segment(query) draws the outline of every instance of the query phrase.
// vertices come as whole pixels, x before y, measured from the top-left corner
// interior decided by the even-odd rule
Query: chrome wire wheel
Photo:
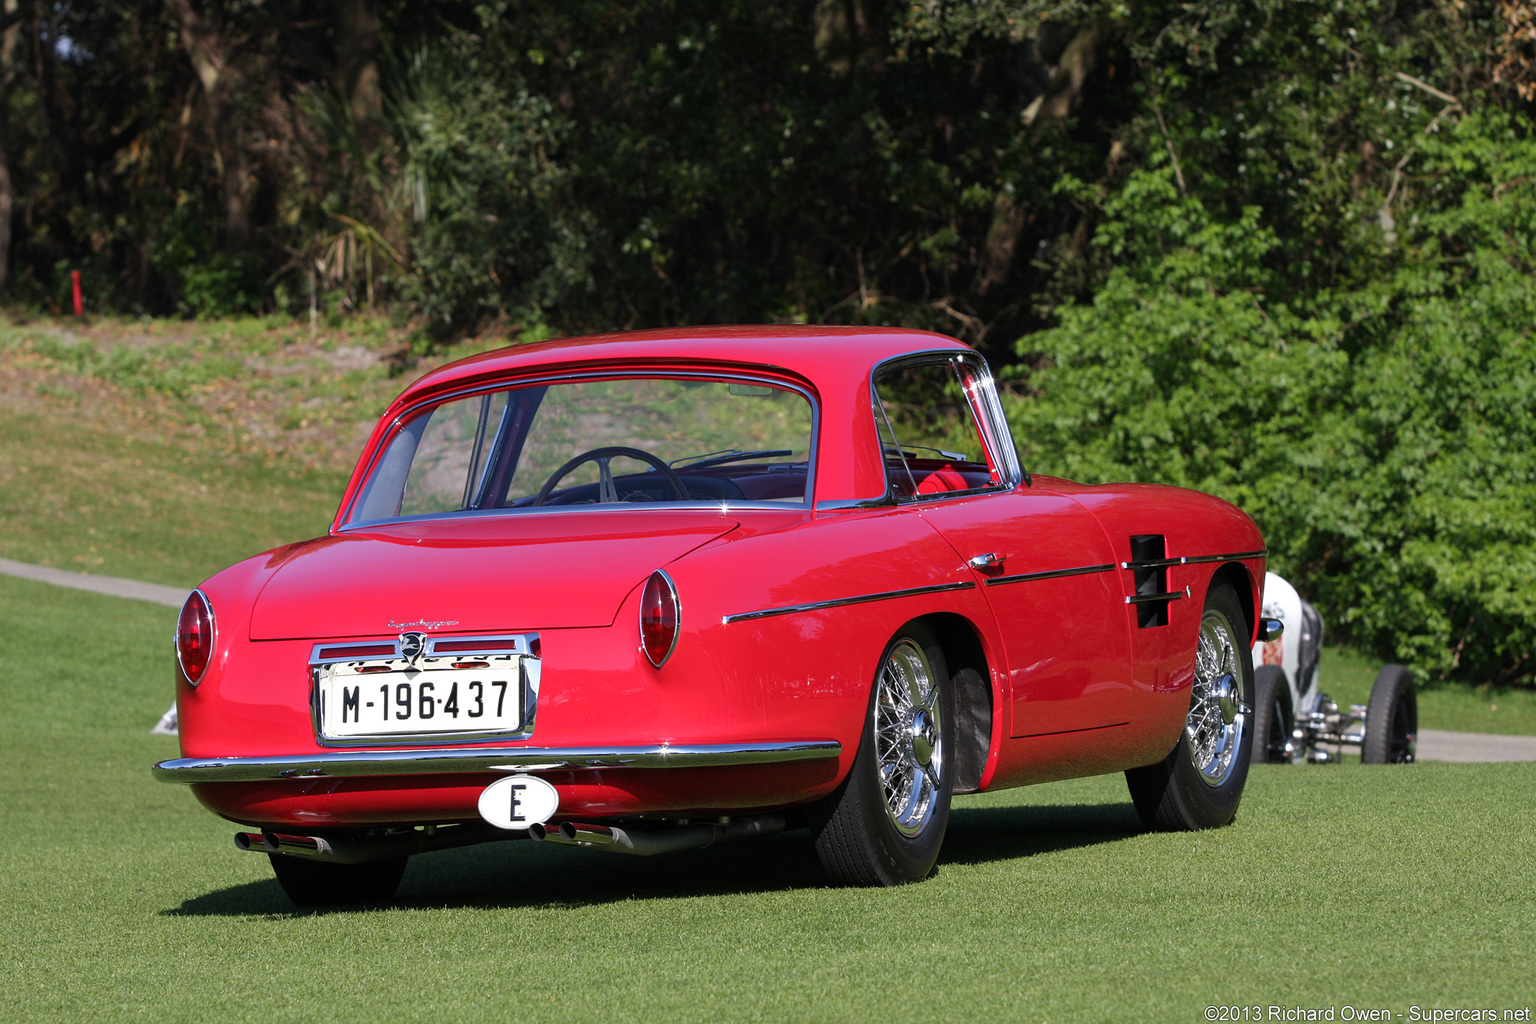
[[[1220,610],[1208,608],[1203,615],[1199,634],[1192,696],[1185,729],[1190,759],[1203,782],[1212,787],[1222,786],[1232,774],[1252,709],[1243,699],[1243,670],[1238,654],[1238,640],[1231,622]]]
[[[884,808],[892,824],[903,836],[912,837],[922,832],[934,815],[946,769],[939,681],[922,648],[913,639],[904,637],[889,650],[879,672],[873,712],[873,737]]]

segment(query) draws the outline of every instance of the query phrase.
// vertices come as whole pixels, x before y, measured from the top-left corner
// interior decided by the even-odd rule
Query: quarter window
[[[875,412],[890,491],[898,500],[976,491],[1001,486],[1003,482],[977,420],[972,397],[976,383],[973,369],[957,361],[947,360],[939,362],[906,364],[881,372],[874,381]]]

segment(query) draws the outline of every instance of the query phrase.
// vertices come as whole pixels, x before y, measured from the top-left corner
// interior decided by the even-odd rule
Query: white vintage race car
[[[1344,747],[1357,748],[1364,764],[1413,763],[1418,725],[1416,693],[1410,672],[1403,665],[1389,664],[1380,669],[1367,705],[1353,705],[1344,713],[1334,700],[1318,689],[1318,669],[1323,638],[1323,622],[1318,612],[1284,579],[1272,572],[1266,574],[1263,598],[1263,617],[1282,620],[1285,629],[1279,639],[1254,643],[1255,676],[1252,761],[1263,763],[1337,762]]]

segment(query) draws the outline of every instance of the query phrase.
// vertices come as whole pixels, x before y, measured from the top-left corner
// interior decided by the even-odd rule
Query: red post
[[[80,278],[80,274],[78,270],[71,271],[73,305],[74,315],[78,317],[83,316],[83,304]]]

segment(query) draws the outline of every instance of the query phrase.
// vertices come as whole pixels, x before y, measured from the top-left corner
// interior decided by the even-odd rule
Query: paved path
[[[1479,762],[1536,761],[1536,736],[1496,735],[1423,729],[1419,731],[1417,738],[1417,758],[1422,761]]]
[[[1425,729],[1418,734],[1417,756],[1424,761],[1479,762],[1536,761],[1536,737],[1467,733]],[[182,588],[143,582],[123,578],[70,571],[0,559],[0,574],[118,597],[133,599],[179,608],[189,592]]]
[[[123,578],[70,571],[0,559],[0,574],[117,597],[133,599],[179,608],[185,600],[189,591],[184,588],[142,582]]]

